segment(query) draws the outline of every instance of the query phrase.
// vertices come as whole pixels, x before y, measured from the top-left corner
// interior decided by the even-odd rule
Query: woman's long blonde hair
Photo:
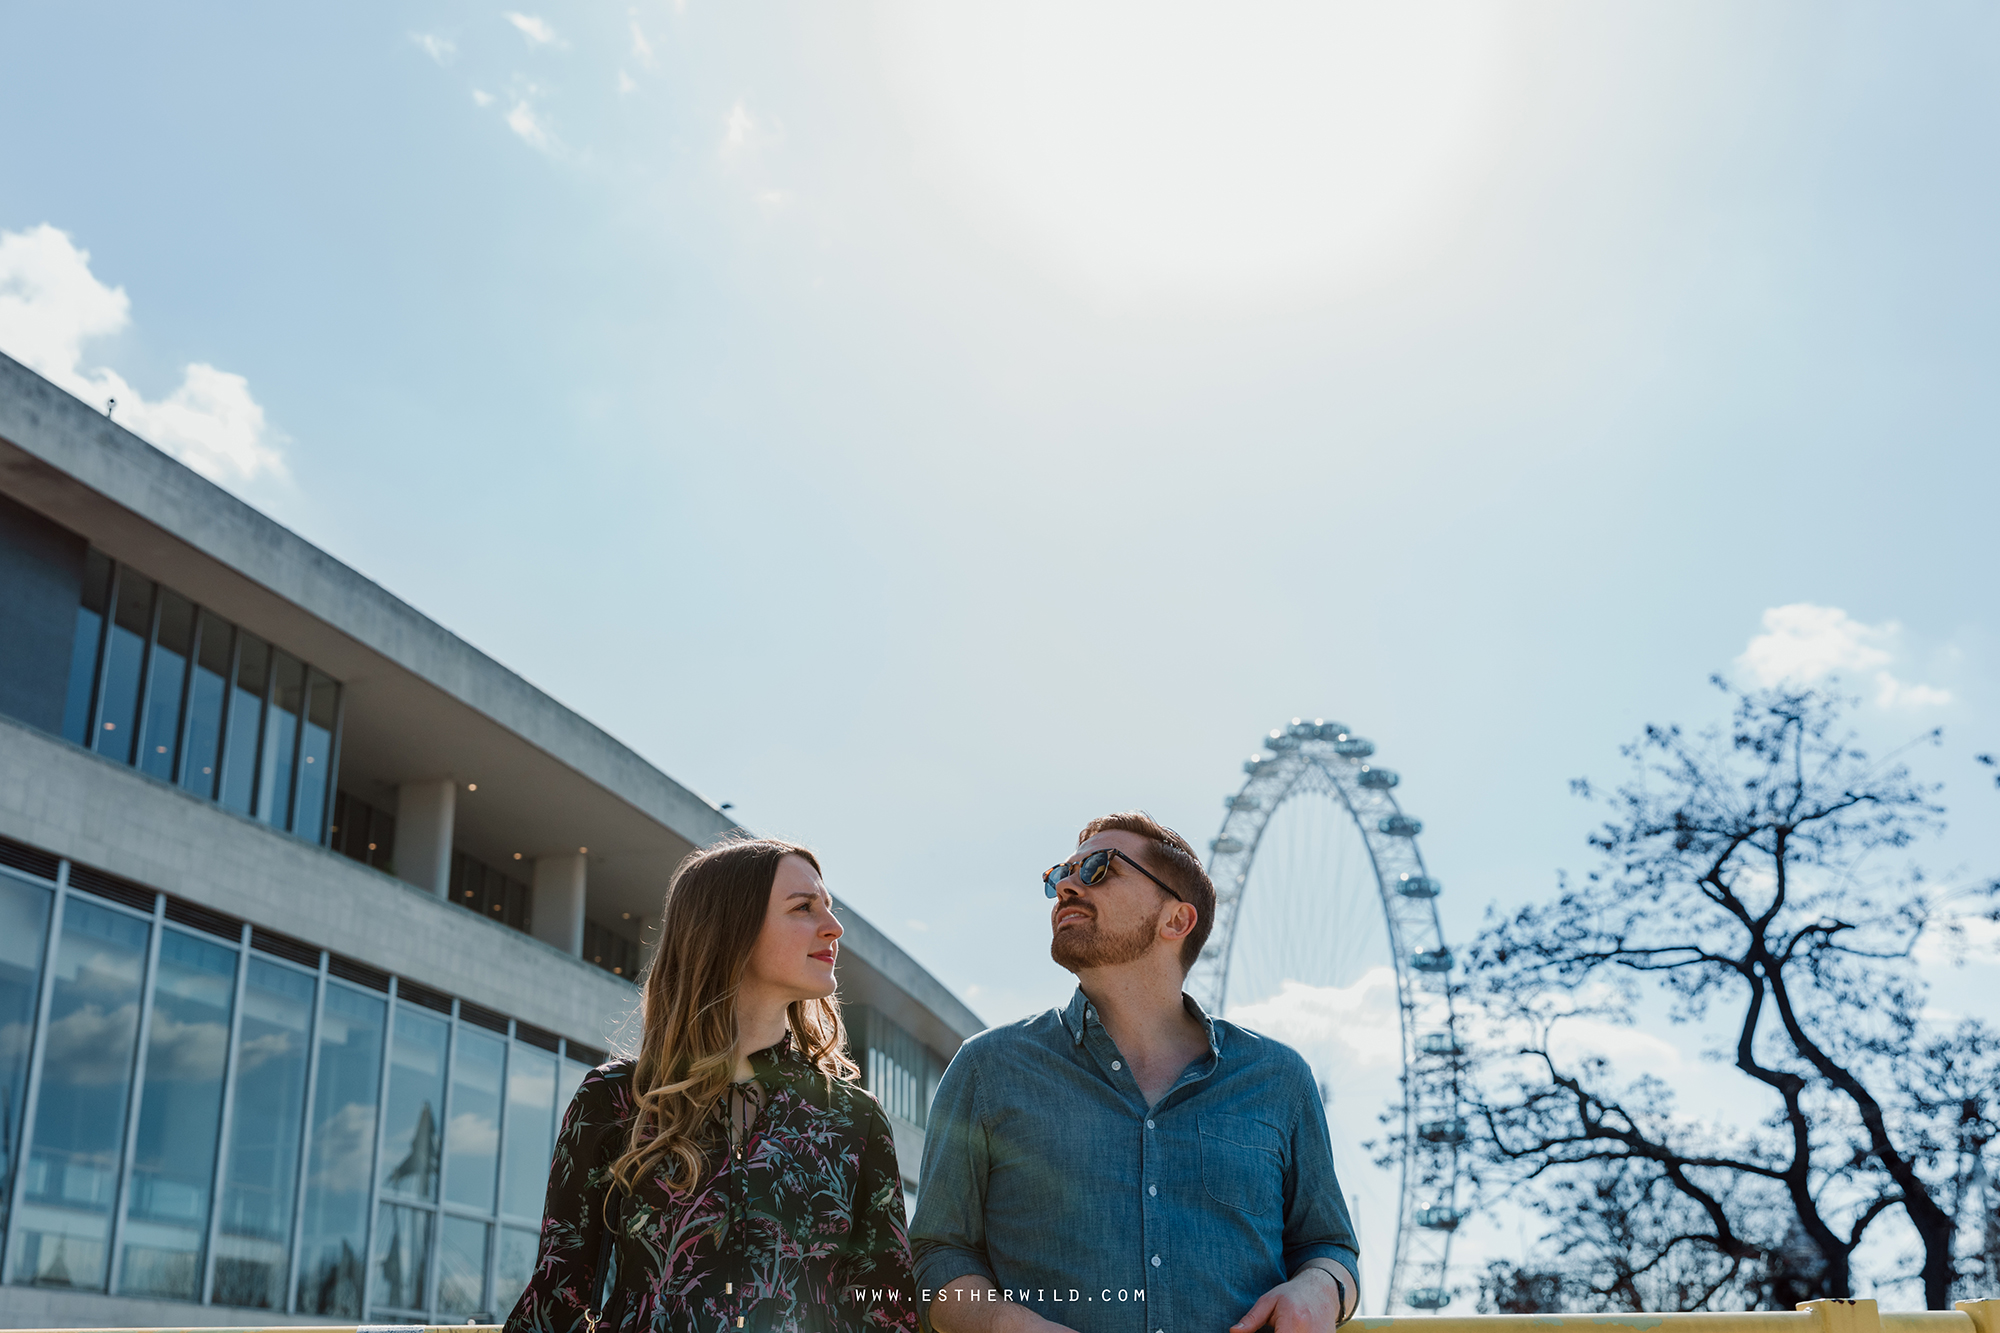
[[[762,927],[779,863],[788,855],[799,856],[819,871],[818,859],[805,847],[775,839],[733,839],[690,854],[677,868],[666,894],[656,955],[642,986],[642,1037],[633,1078],[636,1111],[624,1151],[612,1165],[613,1180],[627,1191],[651,1177],[676,1194],[700,1183],[706,1164],[701,1135],[732,1080],[737,1026],[736,1000],[749,959]],[[846,1051],[847,1039],[836,997],[792,1002],[787,1017],[796,1051],[830,1079],[854,1079],[860,1073]]]

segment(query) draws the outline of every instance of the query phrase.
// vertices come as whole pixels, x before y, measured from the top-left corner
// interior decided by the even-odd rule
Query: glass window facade
[[[453,852],[449,901],[487,918],[524,932],[531,929],[531,891],[527,885],[463,852]]]
[[[343,790],[336,794],[329,840],[330,847],[353,859],[388,873],[393,873],[396,822],[394,816]]]
[[[127,1293],[197,1300],[201,1293],[212,1181],[214,1177],[237,966],[237,950],[169,926],[162,931],[154,975],[137,1135],[130,1172],[117,1290]]]
[[[910,1033],[869,1005],[850,1005],[843,1010],[852,1055],[863,1072],[864,1084],[886,1110],[920,1129],[926,1127],[928,1109],[947,1063]]]
[[[637,942],[601,923],[587,918],[584,931],[583,958],[597,966],[620,976],[636,980],[641,961],[641,950]]]
[[[561,1104],[601,1054],[471,1005],[368,969],[137,887],[44,858],[56,880],[0,867],[0,1219],[5,1282],[148,1295],[360,1323],[384,1314],[404,1323],[464,1322],[472,1314],[505,1315],[529,1275]]]
[[[325,842],[338,761],[340,685],[322,672],[93,549],[88,552],[75,630],[63,729],[69,740],[312,842]]]

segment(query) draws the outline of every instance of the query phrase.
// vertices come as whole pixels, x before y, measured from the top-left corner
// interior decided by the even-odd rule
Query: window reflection
[[[229,697],[219,800],[225,806],[245,815],[251,813],[255,787],[261,716],[270,655],[268,644],[255,636],[239,630],[233,684]]]
[[[448,1131],[445,1194],[447,1201],[488,1211],[494,1207],[498,1160],[500,1103],[505,1059],[505,1040],[462,1025],[457,1036]]]
[[[86,745],[90,743],[90,716],[103,629],[109,604],[112,563],[103,553],[91,548],[87,553],[79,606],[75,625],[62,735],[73,743]]]
[[[297,1298],[300,1312],[338,1315],[350,1322],[360,1318],[369,1186],[374,1145],[386,999],[327,983],[319,1039],[318,1081],[314,1093]]]
[[[504,1319],[517,1302],[532,1273],[537,1251],[537,1232],[502,1225],[498,1230],[498,1241],[495,1255],[492,1302],[487,1308]]]
[[[4,1225],[18,1144],[17,1136],[22,1116],[33,1025],[52,895],[46,887],[30,884],[0,872],[0,1225]]]
[[[232,626],[213,614],[204,610],[199,616],[197,656],[187,695],[187,715],[183,746],[186,753],[180,780],[186,789],[206,799],[214,799],[220,763],[220,743],[227,681],[231,662]]]
[[[18,1231],[11,1281],[102,1290],[106,1281],[108,1236],[138,1029],[140,992],[150,924],[73,895],[65,901],[35,1126],[14,1226]]]
[[[421,1310],[425,1304],[425,1285],[428,1272],[432,1215],[429,1211],[393,1204],[381,1204],[376,1232],[376,1284],[371,1300],[372,1308],[388,1307],[405,1311]]]
[[[93,739],[96,750],[122,762],[132,762],[144,650],[150,632],[154,584],[129,570],[121,569],[115,582],[113,619],[103,667],[98,725]]]
[[[400,1004],[395,1021],[381,1160],[383,1192],[431,1201],[436,1199],[440,1157],[440,1127],[437,1120],[443,1104],[448,1023],[444,1018],[422,1012]]]
[[[299,718],[304,702],[304,666],[295,658],[281,651],[274,651],[270,689],[270,702],[264,725],[262,754],[259,767],[260,787],[256,805],[257,817],[281,830],[290,826],[293,766],[296,755]]]
[[[234,1109],[225,1165],[225,1182],[212,1298],[216,1304],[253,1308],[283,1309],[303,1118],[315,978],[254,956],[248,962],[234,1090]]]
[[[338,684],[318,670],[310,670],[309,675],[309,693],[301,738],[296,809],[293,831],[308,841],[321,842],[326,820],[327,790],[331,768],[333,735],[337,716]]]
[[[173,780],[182,697],[194,627],[194,606],[184,598],[168,589],[160,590],[158,626],[147,677],[143,732],[139,740],[138,767],[157,778]]]
[[[93,549],[86,550],[61,731],[67,739],[317,843],[325,832],[334,765],[340,685],[325,674]]]
[[[96,882],[76,873],[51,933],[54,887],[0,869],[0,1221],[13,1224],[7,1281],[141,1295],[356,1321],[390,1311],[405,1323],[510,1309],[531,1271],[555,1123],[588,1068],[543,1048],[555,1039],[534,1029],[518,1040],[430,1011],[183,927],[187,914],[168,902],[150,980],[146,963],[155,923],[78,887]],[[30,1055],[40,1045],[41,1089],[22,1143],[15,1143]],[[115,1266],[109,1249],[125,1154],[124,1215]],[[45,980],[52,998],[38,1024],[35,1008]],[[205,1253],[211,1216],[216,1224],[213,1260]],[[231,1019],[241,1035],[230,1065]],[[18,1182],[9,1220],[4,1189]],[[151,984],[149,1025],[138,1024]],[[383,1194],[371,1217],[371,1185]]]
[[[234,987],[236,950],[170,928],[163,933],[156,973],[138,1131],[134,1153],[118,1285],[121,1292],[199,1300],[213,1171],[218,1145],[224,1071]]]
[[[447,1216],[441,1220],[437,1258],[438,1268],[437,1311],[444,1316],[462,1316],[486,1310],[482,1300],[485,1275],[488,1223]]]
[[[540,1218],[544,1206],[553,1141],[556,1056],[516,1042],[512,1048],[507,1080],[507,1114],[501,1211],[519,1216]]]

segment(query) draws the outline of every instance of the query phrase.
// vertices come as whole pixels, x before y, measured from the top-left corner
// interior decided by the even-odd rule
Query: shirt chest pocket
[[[1207,1114],[1199,1118],[1200,1162],[1204,1190],[1214,1201],[1251,1214],[1273,1215],[1282,1208],[1285,1163],[1284,1140],[1276,1129],[1259,1121],[1243,1116]]]

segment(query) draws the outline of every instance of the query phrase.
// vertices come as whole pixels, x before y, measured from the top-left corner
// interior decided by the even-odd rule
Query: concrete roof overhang
[[[99,548],[322,669],[343,683],[341,786],[391,807],[396,784],[449,777],[459,782],[455,843],[495,867],[524,869],[535,857],[588,849],[587,895],[592,916],[639,939],[639,921],[656,917],[672,870],[687,852],[738,829],[732,818],[594,725],[392,594],[21,365],[0,353],[0,491],[85,537]],[[947,1055],[986,1024],[877,928],[844,906],[843,995],[877,1006],[920,1039]]]
[[[604,732],[378,585],[10,359],[0,354],[0,488],[103,550],[327,671],[345,686],[341,776],[346,787],[393,810],[396,783],[449,777],[459,781],[457,842],[468,851],[502,869],[543,855],[589,849],[589,894],[593,916],[613,922],[656,915],[671,870],[688,851],[730,832],[735,821]]]

